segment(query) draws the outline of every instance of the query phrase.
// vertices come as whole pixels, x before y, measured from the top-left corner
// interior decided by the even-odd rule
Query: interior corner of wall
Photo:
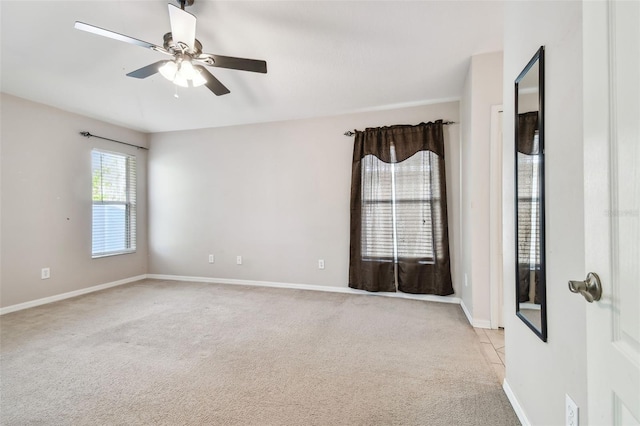
[[[465,303],[463,298],[461,298],[460,301],[460,305],[467,319],[472,326],[474,326],[474,322],[472,314],[467,307]]]

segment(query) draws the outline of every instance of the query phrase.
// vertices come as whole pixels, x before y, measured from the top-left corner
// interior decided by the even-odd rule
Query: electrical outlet
[[[579,410],[577,405],[567,393],[566,396],[566,426],[579,426]]]
[[[41,269],[41,279],[49,279],[50,277],[50,268],[46,267]]]
[[[467,273],[464,273],[464,283],[465,287],[468,287],[468,277]]]
[[[215,259],[213,254],[210,254],[208,258],[208,262],[212,264],[213,262],[214,264]]]
[[[324,269],[325,267],[325,263],[323,259],[319,259],[318,262],[318,268],[320,269]]]
[[[242,263],[242,256],[237,256],[237,257],[236,261],[237,265],[241,265]]]

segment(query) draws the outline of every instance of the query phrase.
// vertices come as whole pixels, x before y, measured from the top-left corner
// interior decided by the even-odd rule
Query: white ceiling
[[[501,1],[222,1],[198,0],[187,10],[197,16],[197,35],[207,53],[267,60],[269,73],[261,74],[216,68],[209,69],[232,93],[217,97],[204,87],[178,90],[179,98],[174,97],[174,85],[158,74],[143,80],[126,77],[126,73],[165,58],[159,53],[74,29],[74,22],[78,20],[160,45],[164,34],[170,30],[166,0],[57,1],[1,0],[1,90],[6,93],[145,132],[158,132],[323,116],[419,104],[460,97],[471,55],[502,50],[503,17]]]

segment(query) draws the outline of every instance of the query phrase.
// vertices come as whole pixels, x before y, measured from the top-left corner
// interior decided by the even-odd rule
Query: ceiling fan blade
[[[171,62],[168,60],[163,60],[146,66],[139,69],[126,74],[127,76],[142,79],[146,78],[152,75],[157,73],[162,66],[168,62]]]
[[[209,54],[204,53],[195,58],[195,59],[210,66],[224,68],[239,70],[262,73],[267,73],[267,61],[232,57]]]
[[[177,43],[181,42],[188,46],[192,51],[194,48],[196,25],[196,17],[190,13],[183,10],[171,4],[168,4],[172,36],[173,41]]]
[[[137,39],[111,31],[95,26],[78,21],[76,21],[74,27],[77,29],[113,39],[135,45],[171,55],[168,51],[161,47],[148,42]]]
[[[195,65],[194,68],[198,70],[201,74],[207,81],[205,84],[214,94],[218,96],[230,93],[229,89],[226,87],[204,67],[200,65]]]

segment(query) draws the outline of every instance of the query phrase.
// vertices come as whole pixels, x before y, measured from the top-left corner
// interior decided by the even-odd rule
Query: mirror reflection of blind
[[[420,151],[406,160],[392,164],[384,163],[371,154],[363,158],[362,189],[362,221],[363,225],[362,246],[363,257],[391,261],[395,259],[419,259],[426,262],[432,262],[434,258],[434,244],[433,223],[434,219],[439,220],[436,207],[439,202],[439,178],[438,161],[430,151]]]
[[[518,170],[518,186],[517,190],[518,206],[518,262],[521,264],[528,264],[535,269],[540,263],[540,251],[541,247],[540,234],[540,190],[539,186],[540,178],[539,171],[540,155],[530,155],[519,153],[517,154]]]

